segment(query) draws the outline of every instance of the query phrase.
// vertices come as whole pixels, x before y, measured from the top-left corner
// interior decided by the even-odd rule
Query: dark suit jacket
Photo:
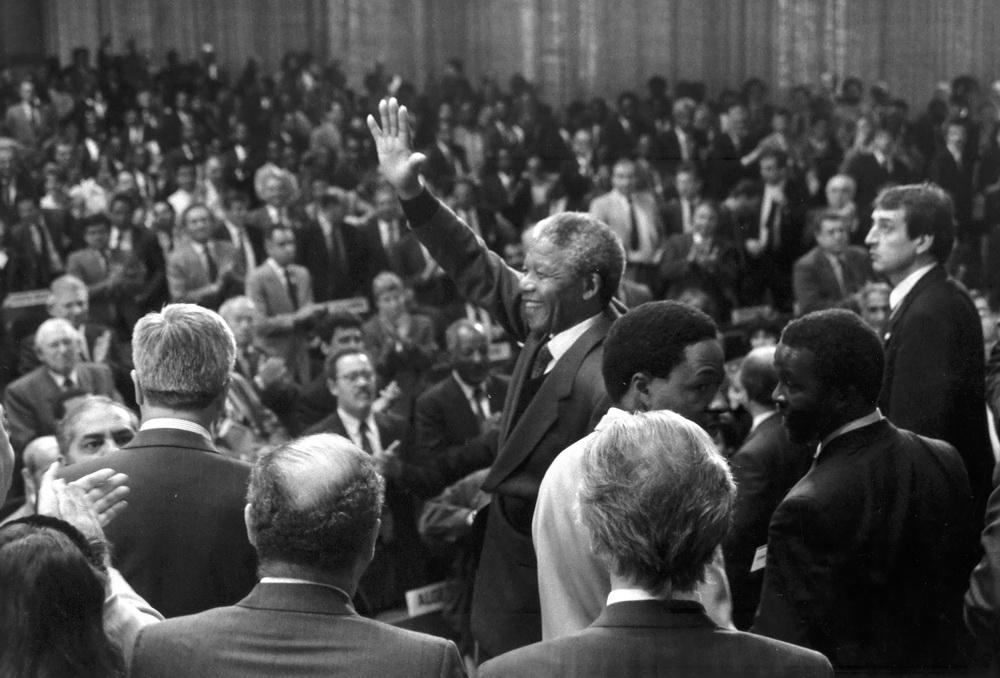
[[[753,632],[820,650],[839,668],[893,668],[914,669],[948,666],[956,661],[956,637],[961,631],[961,604],[971,566],[975,561],[971,490],[960,458],[950,445],[897,428],[885,420],[836,437],[825,447],[808,473],[788,494],[772,516],[761,601]]]
[[[130,490],[128,508],[104,529],[113,548],[114,563],[135,590],[166,617],[185,615],[236,602],[252,588],[256,579],[256,555],[246,537],[243,514],[250,465],[221,455],[211,443],[195,433],[173,429],[154,429],[140,432],[130,443],[116,453],[68,467],[63,475],[72,480],[104,467],[128,474]]]
[[[796,305],[796,314],[803,315],[813,311],[837,307],[852,307],[852,295],[874,276],[867,251],[860,247],[850,246],[845,250],[842,260],[842,271],[847,294],[842,293],[830,261],[819,248],[815,247],[796,261],[793,268],[793,287]]]
[[[872,203],[880,190],[889,183],[905,183],[911,179],[908,168],[897,158],[893,159],[893,172],[889,172],[879,164],[873,153],[869,152],[863,152],[846,159],[843,171],[855,180],[857,187],[856,201],[860,214],[866,215],[870,212]]]
[[[47,287],[53,278],[64,271],[54,268],[46,251],[49,243],[61,258],[65,256],[62,246],[63,235],[53,230],[57,223],[45,218],[44,214],[39,218],[38,227],[43,246],[41,252],[36,251],[29,224],[22,222],[14,225],[9,234],[10,242],[9,252],[10,260],[7,266],[7,276],[10,291],[25,291]]]
[[[247,597],[234,605],[146,627],[137,639],[130,674],[136,678],[173,678],[211,676],[220,678],[322,675],[379,678],[406,676],[437,678],[465,676],[458,650],[451,641],[410,631],[358,616],[340,593],[320,585],[260,583]]]
[[[399,222],[400,239],[391,246],[385,246],[382,241],[377,218],[371,218],[361,226],[361,240],[367,257],[366,286],[364,291],[368,292],[372,279],[381,271],[393,271],[409,283],[423,270],[425,263],[419,244],[415,237],[407,231],[405,221],[401,218]]]
[[[541,638],[536,566],[529,526],[541,479],[557,454],[587,433],[608,406],[601,373],[603,339],[618,312],[617,306],[608,309],[563,355],[519,414],[518,409],[535,357],[547,339],[531,335],[521,315],[520,276],[477,240],[471,230],[459,221],[451,210],[426,193],[403,205],[419,239],[456,284],[463,297],[489,312],[514,339],[525,343],[515,365],[501,420],[497,458],[482,487],[493,495],[474,595],[472,625],[478,642],[492,657]]]
[[[495,457],[497,440],[496,431],[483,431],[479,422],[454,375],[449,375],[426,390],[416,401],[414,462],[436,473],[428,477],[428,482],[421,490],[421,496],[430,497],[437,495],[447,486],[472,472],[490,465]],[[500,412],[507,393],[508,379],[491,375],[485,388],[492,412]]]
[[[821,654],[800,647],[738,631],[721,629],[709,619],[701,605],[694,601],[630,601],[609,605],[591,626],[579,633],[525,647],[485,663],[479,671],[482,678],[533,676],[590,678],[675,676],[693,678],[743,676],[832,677],[833,673],[829,663]]]
[[[751,571],[756,550],[767,544],[769,523],[773,513],[787,493],[807,471],[812,461],[812,449],[791,443],[783,426],[780,414],[774,413],[753,430],[738,450],[729,460],[737,486],[737,496],[732,527],[727,538],[723,543],[726,569],[731,591],[734,624],[741,629],[750,628],[759,600],[764,570]]]
[[[884,415],[896,425],[926,436],[944,440],[956,448],[963,459],[975,497],[979,524],[990,491],[994,461],[989,441],[984,403],[985,391],[984,347],[978,314],[968,294],[954,281],[949,279],[943,267],[937,266],[920,279],[891,316],[885,336],[886,365],[879,405]]]
[[[46,367],[40,366],[6,386],[3,400],[9,422],[9,431],[12,444],[16,450],[22,450],[25,445],[36,437],[55,434],[57,420],[53,410],[63,392],[54,380]],[[110,368],[106,364],[88,363],[79,363],[76,368],[78,382],[77,388],[88,393],[113,397],[120,400],[120,396],[115,389]]]
[[[297,261],[309,271],[312,281],[314,299],[319,302],[368,294],[366,263],[368,259],[368,254],[362,243],[360,231],[354,228],[341,223],[333,226],[338,232],[343,249],[341,262],[336,261],[333,253],[329,247],[321,227],[317,221],[310,221],[296,231]]]
[[[954,204],[955,218],[959,235],[966,235],[972,225],[973,181],[973,167],[974,161],[972,149],[967,149],[963,155],[961,165],[957,163],[953,155],[946,149],[942,147],[933,158],[928,168],[928,178],[949,193]]]

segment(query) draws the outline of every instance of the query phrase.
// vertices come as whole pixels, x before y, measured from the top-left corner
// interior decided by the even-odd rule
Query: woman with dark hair
[[[44,677],[105,678],[123,675],[124,669],[120,652],[106,634],[103,619],[106,576],[103,545],[92,544],[75,528],[60,519],[36,515],[0,526],[0,639],[0,675],[11,678]]]

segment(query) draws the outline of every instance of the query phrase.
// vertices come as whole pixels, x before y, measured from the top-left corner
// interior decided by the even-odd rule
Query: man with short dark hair
[[[317,333],[321,343],[321,351],[327,357],[342,349],[350,348],[360,350],[364,350],[363,322],[356,314],[348,312],[334,312],[318,321]],[[299,395],[295,400],[293,414],[294,430],[301,431],[311,427],[336,409],[337,398],[330,392],[329,381],[324,371],[311,382],[301,387]]]
[[[123,405],[105,396],[93,395],[84,397],[77,403],[68,408],[67,412],[57,425],[56,436],[63,463],[67,466],[93,458],[102,457],[118,450],[132,440],[138,432],[139,422],[135,413]]]
[[[216,313],[193,304],[172,304],[141,319],[133,331],[134,386],[143,421],[137,436],[121,450],[93,460],[76,463],[66,469],[66,477],[77,478],[104,466],[129,475],[131,490],[129,509],[107,527],[107,536],[114,548],[115,560],[123,575],[146,600],[167,617],[189,614],[220,605],[231,604],[248,592],[255,581],[255,557],[243,528],[241,510],[250,465],[222,457],[213,443],[209,429],[224,409],[227,388],[236,353],[232,331]]]
[[[960,457],[949,444],[897,428],[876,407],[885,362],[878,336],[853,312],[838,309],[814,312],[787,325],[774,356],[779,379],[774,394],[791,441],[818,445],[811,470],[786,495],[771,518],[761,602],[752,631],[822,651],[838,670],[923,672],[948,670],[963,666],[959,648],[962,597],[975,556],[975,526],[971,487]],[[882,216],[876,211],[876,229]]]
[[[512,270],[423,186],[418,169],[424,157],[412,150],[407,112],[394,98],[379,104],[380,125],[369,115],[368,124],[376,143],[382,172],[395,189],[416,236],[455,283],[463,297],[490,312],[512,337],[525,343],[514,368],[501,422],[498,455],[482,487],[493,495],[488,515],[482,555],[473,597],[472,626],[482,655],[493,656],[537,640],[541,636],[536,570],[529,532],[539,483],[552,460],[571,442],[583,436],[607,406],[600,370],[603,338],[620,309],[612,302],[624,269],[624,247],[608,226],[588,215],[562,212],[537,224],[525,260],[525,273]]]
[[[260,581],[247,597],[234,605],[144,628],[137,639],[130,674],[137,678],[207,676],[343,675],[441,677],[464,676],[461,660],[453,642],[401,629],[356,615],[351,601],[363,572],[372,560],[381,526],[384,484],[371,457],[342,436],[316,435],[294,441],[262,456],[253,467],[244,515],[247,533],[260,558]]]
[[[989,442],[985,408],[985,376],[983,338],[978,313],[968,293],[947,275],[944,265],[952,250],[955,230],[952,201],[942,189],[930,184],[900,186],[885,190],[876,198],[872,227],[866,238],[874,272],[885,276],[894,287],[890,295],[891,315],[884,335],[886,359],[884,380],[878,402],[885,416],[898,426],[926,436],[944,440],[956,448],[963,459],[976,502],[977,521],[981,521],[986,499],[991,489],[994,460]]]
[[[854,306],[854,295],[873,275],[867,253],[863,248],[850,245],[848,227],[844,217],[833,212],[824,212],[815,219],[812,229],[817,245],[796,261],[793,268],[793,287],[795,302],[794,310],[798,316],[817,310],[836,307],[849,308]]]
[[[212,215],[206,206],[196,203],[189,206],[181,215],[182,227],[188,238],[175,245],[167,260],[167,277],[170,299],[175,302],[195,303],[210,308],[216,308],[237,289],[242,287],[243,282],[236,267],[235,251],[230,242],[213,240],[212,235]]]
[[[705,431],[676,412],[658,411],[623,417],[595,434],[582,459],[579,514],[595,550],[611,575],[607,605],[593,624],[581,632],[519,649],[483,664],[480,674],[484,678],[503,676],[529,676],[599,678],[627,675],[634,678],[668,675],[708,677],[793,675],[813,678],[833,676],[829,662],[816,652],[747,633],[722,629],[709,617],[699,602],[698,586],[729,527],[736,489],[726,463]],[[647,378],[637,374],[633,379],[643,382]]]
[[[532,523],[532,538],[537,558],[543,639],[547,640],[574,633],[588,627],[601,613],[611,587],[606,563],[592,552],[589,536],[580,521],[577,494],[582,483],[584,454],[600,432],[638,411],[673,410],[704,427],[709,425],[707,409],[723,378],[723,353],[715,323],[706,314],[674,301],[649,302],[632,310],[615,322],[606,337],[602,368],[606,390],[613,404],[590,435],[574,443],[556,457],[541,482]],[[725,589],[725,576],[714,563],[707,585],[698,589],[705,593],[705,607],[720,624],[729,625],[728,601],[715,596]]]

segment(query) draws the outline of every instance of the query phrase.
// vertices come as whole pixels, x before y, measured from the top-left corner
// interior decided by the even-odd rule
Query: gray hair
[[[217,313],[195,304],[169,304],[159,312],[149,313],[136,323],[133,333],[132,344],[133,358],[138,382],[144,394],[151,402],[175,409],[196,410],[205,408],[224,392],[235,362],[236,346],[233,332]]]
[[[220,307],[218,313],[223,319],[227,319],[232,314],[242,309],[246,308],[254,311],[259,314],[257,307],[253,300],[249,297],[245,295],[240,295],[227,299]]]
[[[37,351],[42,345],[42,340],[43,336],[56,330],[62,330],[67,331],[77,337],[82,341],[82,336],[79,332],[68,320],[61,318],[49,318],[40,324],[35,333],[34,344]]]
[[[596,433],[585,452],[580,500],[583,520],[590,534],[594,552],[607,561],[612,571],[655,595],[692,590],[704,576],[705,567],[729,529],[735,498],[735,485],[727,464],[707,434],[698,425],[673,412],[659,411],[640,414],[616,422]]]
[[[568,264],[575,275],[582,278],[596,272],[601,282],[600,299],[603,305],[609,304],[619,286],[625,267],[625,251],[621,240],[608,225],[587,213],[577,212],[563,212],[547,218],[537,224],[532,234],[532,243],[543,239],[568,252]]]
[[[331,434],[317,434],[292,441],[258,457],[251,472],[247,500],[250,507],[249,526],[264,572],[270,563],[288,563],[334,572],[342,571],[355,563],[382,513],[385,484],[371,457],[346,438]]]

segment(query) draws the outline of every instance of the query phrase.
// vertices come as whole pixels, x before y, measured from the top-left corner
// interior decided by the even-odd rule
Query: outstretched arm
[[[422,153],[413,152],[410,128],[406,106],[400,106],[395,98],[381,99],[379,106],[380,124],[372,114],[367,117],[367,123],[375,142],[381,170],[386,179],[394,188],[399,198],[408,200],[418,196],[423,187],[420,179],[419,168],[426,158]]]

